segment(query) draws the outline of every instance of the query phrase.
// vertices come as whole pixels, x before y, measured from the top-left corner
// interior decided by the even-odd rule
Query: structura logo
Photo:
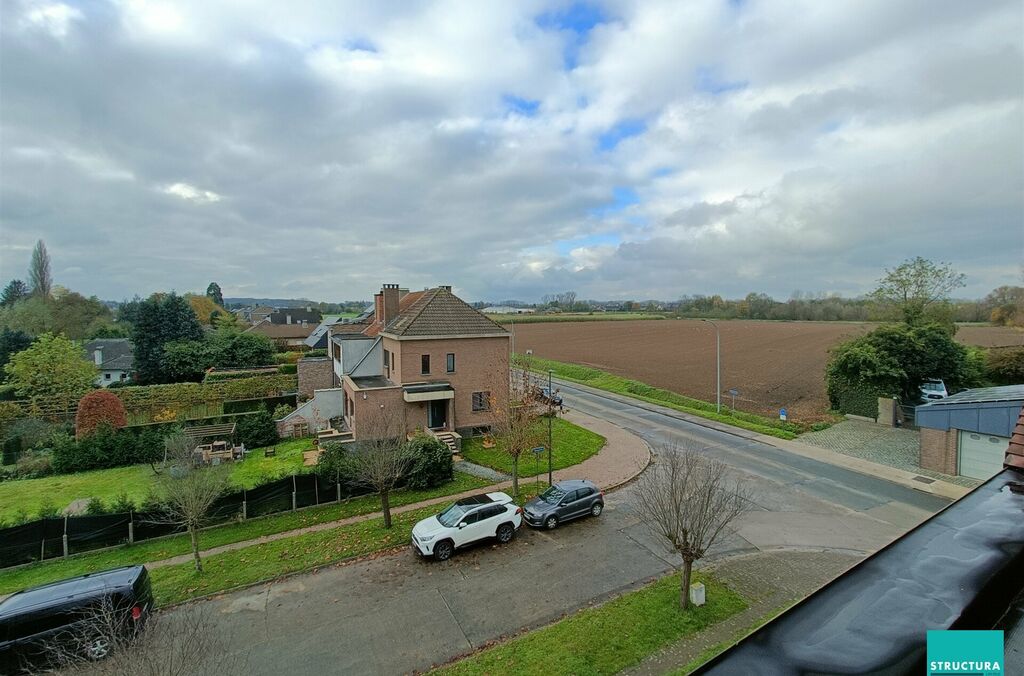
[[[933,676],[957,675],[962,676],[988,676],[996,674],[1003,675],[1004,637],[1002,631],[981,631],[931,630],[927,633],[927,647],[928,675]]]

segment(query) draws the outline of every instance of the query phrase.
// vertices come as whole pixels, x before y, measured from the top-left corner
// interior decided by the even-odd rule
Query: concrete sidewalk
[[[954,500],[968,493],[971,489],[937,479],[922,477],[918,474],[832,451],[793,440],[786,440],[718,422],[624,395],[609,392],[570,381],[556,379],[555,383],[584,391],[591,394],[678,419],[690,423],[742,438],[766,444],[776,448],[863,474],[879,478],[927,493]]]
[[[611,490],[629,481],[640,473],[649,464],[651,457],[650,448],[643,439],[615,425],[591,416],[576,412],[569,412],[563,417],[569,421],[603,436],[606,440],[604,447],[596,454],[578,465],[555,471],[553,476],[556,481],[575,478],[588,478],[604,490]],[[232,543],[200,551],[202,557],[243,549],[260,544],[331,529],[382,517],[382,512],[375,512],[264,536],[256,539]],[[485,487],[393,508],[391,514],[399,514],[420,509],[432,505],[447,504],[456,500],[485,492],[508,490],[512,485],[512,481],[504,481]],[[193,554],[189,553],[158,561],[147,562],[146,566],[151,569],[190,562]],[[547,480],[546,472],[535,477],[530,475],[520,477],[521,484],[538,479]]]

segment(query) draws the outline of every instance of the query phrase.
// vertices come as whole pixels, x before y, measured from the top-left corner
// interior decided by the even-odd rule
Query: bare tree
[[[527,356],[516,359],[510,377],[509,395],[506,402],[492,402],[494,424],[492,428],[498,439],[499,446],[510,458],[512,463],[513,497],[519,498],[519,463],[523,455],[532,448],[542,445],[546,439],[546,427],[541,424],[541,415],[545,409],[538,395],[538,388],[533,384]]]
[[[187,530],[189,534],[196,572],[202,572],[198,535],[201,528],[209,522],[211,508],[216,500],[227,489],[229,474],[227,466],[205,466],[196,462],[194,455],[194,442],[180,431],[165,438],[165,450],[164,471],[156,477],[162,500],[162,510],[152,518],[162,523],[169,523]]]
[[[342,473],[354,481],[370,486],[380,497],[385,528],[390,528],[392,524],[389,498],[390,493],[409,468],[412,459],[407,441],[404,422],[401,415],[391,413],[382,404],[381,407],[361,413],[357,423],[361,440],[345,446],[347,452],[341,457]]]
[[[248,654],[234,652],[232,643],[208,605],[194,605],[152,615],[140,628],[129,617],[130,610],[119,606],[109,598],[94,608],[67,632],[58,635],[45,645],[47,666],[53,671],[111,676],[186,676],[199,673],[223,676],[248,673]]]
[[[741,482],[729,480],[723,463],[703,456],[694,445],[672,445],[660,449],[656,461],[640,477],[633,491],[633,502],[639,517],[654,534],[664,539],[666,545],[681,556],[683,563],[680,597],[680,605],[685,611],[689,606],[688,591],[694,562],[702,558],[715,543],[729,525],[748,509],[749,496]]]

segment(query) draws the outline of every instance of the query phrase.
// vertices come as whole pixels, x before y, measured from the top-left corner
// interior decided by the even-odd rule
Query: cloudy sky
[[[448,282],[468,299],[527,299],[568,288],[590,298],[673,298],[689,293],[789,295],[795,290],[858,294],[869,290],[883,269],[915,254],[950,262],[969,276],[963,296],[980,296],[999,284],[1020,283],[1024,244],[1024,10],[1020,1],[738,0],[565,3],[509,2],[292,2],[245,0],[3,0],[0,18],[0,266],[4,280],[24,274],[35,239],[47,241],[57,283],[111,300],[167,289],[200,290],[215,279],[229,296],[305,297],[328,300],[365,298],[384,281],[416,288]]]

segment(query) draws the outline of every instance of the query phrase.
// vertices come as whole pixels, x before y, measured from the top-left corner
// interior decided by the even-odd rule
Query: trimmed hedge
[[[137,434],[129,431],[117,431],[107,425],[102,425],[96,432],[85,438],[77,441],[68,435],[55,435],[52,441],[52,468],[57,474],[71,473],[99,469],[106,469],[127,465],[158,461],[163,455],[163,431],[157,428],[152,428],[141,431]]]
[[[834,398],[833,404],[840,413],[873,418],[878,418],[878,403],[879,393],[868,385],[847,383],[841,385],[837,384],[830,395]]]
[[[408,441],[408,447],[413,457],[405,478],[405,487],[417,490],[438,486],[452,480],[454,476],[454,471],[451,450],[436,438],[421,434]]]

